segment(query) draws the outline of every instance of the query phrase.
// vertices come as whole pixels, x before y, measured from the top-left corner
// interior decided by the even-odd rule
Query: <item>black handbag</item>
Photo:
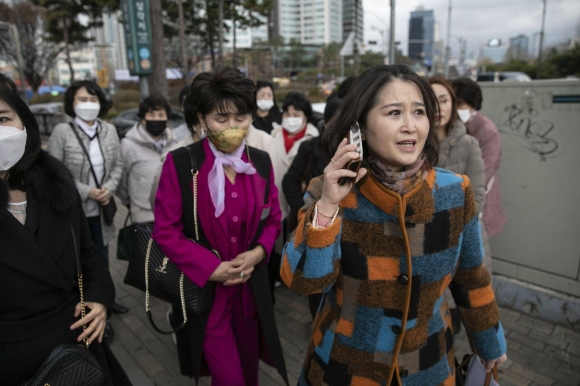
[[[88,341],[85,337],[84,345],[78,344],[62,344],[56,347],[42,364],[39,369],[31,379],[24,386],[101,386],[104,380],[104,372],[100,365],[92,353],[88,350]],[[81,318],[84,318],[86,314],[85,309],[83,285],[83,278],[79,251],[76,240],[74,229],[71,229],[76,256],[77,276],[80,296],[81,314]],[[86,330],[86,325],[84,325],[82,330]]]
[[[145,310],[154,329],[163,334],[170,334],[183,328],[187,321],[187,310],[191,311],[198,315],[202,314],[212,307],[215,290],[215,282],[208,281],[204,287],[199,287],[183,274],[176,265],[171,262],[158,247],[151,237],[153,230],[153,224],[137,224],[136,229],[133,250],[125,278],[124,283],[144,291],[146,295]],[[173,331],[163,331],[156,326],[151,315],[150,302],[150,295],[182,308],[183,314],[183,323]],[[190,148],[186,147],[190,155],[193,187],[193,214],[196,239],[191,241],[199,244],[212,252],[220,260],[219,253],[201,240],[205,240],[205,236],[199,238],[203,231],[198,225],[197,204],[197,179],[198,169],[196,161]]]
[[[117,209],[115,201],[112,194],[108,204],[100,206],[102,214],[106,224],[110,226],[113,224],[114,219]],[[69,122],[70,126],[78,141],[84,153],[88,160],[91,172],[95,181],[97,189],[101,189],[101,182],[103,181],[98,181],[97,177],[92,164],[90,160],[90,156],[75,127],[73,123]]]
[[[131,213],[128,213],[123,228],[119,230],[117,241],[117,259],[122,260],[129,261],[134,247],[136,229],[137,225],[132,223],[133,224],[127,225]]]

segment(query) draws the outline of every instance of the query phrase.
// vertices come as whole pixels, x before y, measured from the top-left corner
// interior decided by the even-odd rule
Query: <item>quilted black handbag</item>
[[[101,386],[104,380],[104,374],[103,370],[94,356],[88,349],[88,341],[85,337],[84,345],[76,344],[62,344],[56,347],[42,364],[36,373],[24,386]],[[85,309],[82,272],[78,246],[77,245],[74,229],[71,229],[76,255],[77,276],[80,295],[81,314],[81,318],[85,317]],[[84,331],[87,326],[83,326]]]
[[[204,287],[199,287],[183,274],[176,265],[171,262],[158,247],[151,237],[153,230],[153,224],[137,224],[133,251],[124,281],[125,284],[130,285],[145,292],[146,297],[145,308],[149,319],[154,329],[163,334],[170,334],[183,328],[187,321],[187,310],[191,311],[198,315],[202,314],[212,307],[215,290],[215,282],[208,281]],[[163,331],[156,326],[151,315],[150,302],[150,295],[180,307],[183,311],[183,323],[173,331]],[[186,147],[190,155],[193,186],[193,212],[196,240],[189,240],[199,244],[212,251],[219,260],[219,253],[200,241],[200,232],[203,232],[198,223],[197,208],[197,178],[198,170],[196,161],[190,148]]]

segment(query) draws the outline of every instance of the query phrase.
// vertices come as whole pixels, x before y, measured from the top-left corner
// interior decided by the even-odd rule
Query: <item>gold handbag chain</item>
[[[81,274],[77,274],[79,289],[80,297],[81,319],[84,319],[86,314],[84,298],[83,279],[83,275]],[[88,348],[89,348],[88,338],[86,337],[82,339],[84,343],[87,349]],[[83,328],[83,332],[86,331],[87,327],[85,323],[82,327]]]

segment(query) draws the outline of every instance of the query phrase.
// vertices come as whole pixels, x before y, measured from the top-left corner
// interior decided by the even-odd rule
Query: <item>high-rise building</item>
[[[103,25],[88,32],[89,37],[94,38],[90,45],[94,48],[97,67],[99,69],[105,68],[109,73],[110,78],[116,69],[127,69],[127,63],[126,50],[123,27],[120,21],[122,16],[121,11],[110,13],[103,13],[102,18]]]
[[[420,60],[427,65],[431,65],[433,58],[433,44],[435,36],[435,20],[433,10],[425,10],[424,7],[419,6],[416,11],[411,12],[411,15],[409,23],[409,36],[408,51],[409,57],[416,60]]]
[[[311,45],[321,45],[343,41],[343,0],[277,0],[276,5],[271,22],[273,23],[273,34],[276,36],[281,36],[287,41],[294,39],[299,40],[302,44]]]
[[[261,26],[257,27],[241,29],[242,28],[236,28],[236,48],[243,48],[247,49],[252,48],[252,44],[258,41],[267,42],[268,40],[267,18],[258,16],[257,17],[263,23]],[[224,47],[227,51],[233,49],[234,33],[232,26],[233,25],[231,20],[224,20],[224,23],[228,26],[229,32],[224,35]]]
[[[509,51],[510,45],[501,41],[501,39],[490,39],[487,43],[480,45],[480,59],[489,58],[494,64],[501,64],[506,62],[507,56]]]
[[[521,34],[517,36],[510,39],[509,43],[510,47],[509,54],[511,59],[524,60],[528,59],[529,53],[529,40],[528,36]]]
[[[343,0],[343,40],[346,40],[351,32],[355,30],[355,23],[356,25],[355,40],[359,42],[363,42],[364,28],[364,20],[362,0]]]

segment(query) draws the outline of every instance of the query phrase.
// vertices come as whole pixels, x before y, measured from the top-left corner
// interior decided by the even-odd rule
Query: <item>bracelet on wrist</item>
[[[318,203],[319,205],[320,199],[316,204],[317,213],[323,217],[330,219],[333,219],[338,211],[339,209],[339,207],[337,207],[337,208],[333,214],[329,216],[329,215],[324,214],[320,209]]]

